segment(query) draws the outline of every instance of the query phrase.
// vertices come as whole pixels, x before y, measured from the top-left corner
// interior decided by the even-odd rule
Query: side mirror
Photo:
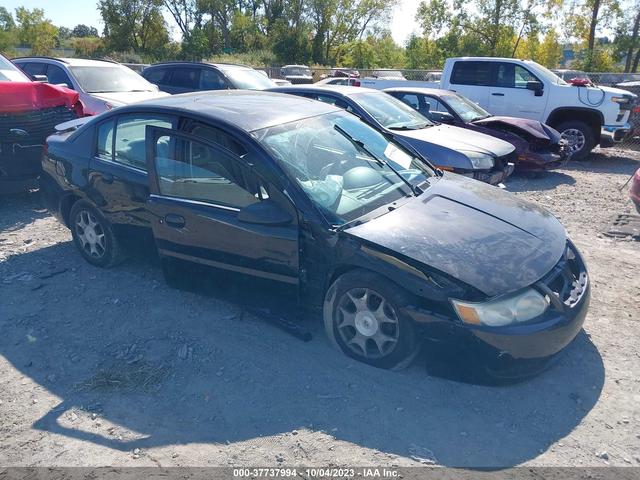
[[[41,83],[48,83],[48,77],[45,75],[32,75],[32,77],[31,77],[33,81]]]
[[[266,200],[252,204],[242,209],[238,214],[238,220],[245,223],[269,226],[282,226],[290,224],[292,220],[291,215],[280,207],[274,202],[270,200]]]
[[[526,89],[533,91],[535,96],[542,96],[544,88],[543,84],[541,82],[537,81],[528,81],[526,85]]]

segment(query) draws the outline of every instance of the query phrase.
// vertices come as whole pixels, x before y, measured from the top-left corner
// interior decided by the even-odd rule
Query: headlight
[[[611,98],[612,101],[616,103],[622,104],[631,103],[629,102],[633,99],[631,97],[625,96],[615,96]]]
[[[461,151],[462,154],[466,155],[469,159],[474,169],[491,169],[494,165],[494,160],[492,156],[483,153],[470,151]]]
[[[465,302],[453,299],[451,301],[460,319],[465,323],[490,326],[494,327],[503,326],[515,323],[525,322],[543,314],[549,306],[549,302],[547,298],[543,296],[535,290],[530,288],[522,293],[508,297],[480,303],[475,303]]]

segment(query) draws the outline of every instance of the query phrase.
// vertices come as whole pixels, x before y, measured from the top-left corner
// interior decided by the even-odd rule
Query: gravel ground
[[[354,362],[330,348],[318,323],[310,322],[313,339],[306,344],[249,313],[226,297],[178,291],[166,286],[154,258],[139,257],[109,271],[88,266],[74,249],[69,232],[43,210],[35,194],[0,199],[0,466],[221,466],[366,465],[395,466],[426,464],[475,467],[538,466],[640,466],[640,276],[640,243],[629,240],[615,240],[602,234],[615,215],[633,211],[626,192],[617,190],[640,164],[639,153],[607,150],[593,155],[591,159],[537,179],[512,178],[506,188],[525,198],[538,202],[560,217],[587,260],[593,282],[593,298],[584,329],[559,363],[535,379],[505,387],[490,387],[429,374],[431,361],[421,357],[405,372],[384,372]]]

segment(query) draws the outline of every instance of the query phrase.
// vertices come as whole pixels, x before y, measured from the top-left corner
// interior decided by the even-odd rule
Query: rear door
[[[279,189],[256,174],[247,161],[252,155],[248,151],[238,154],[202,137],[166,128],[149,127],[147,135],[147,162],[150,172],[150,195],[147,207],[154,217],[153,232],[160,255],[190,261],[217,268],[294,284],[298,284],[298,229],[294,207]],[[289,212],[293,221],[286,225],[261,225],[242,222],[237,216],[243,208],[268,200],[275,202],[284,210]]]
[[[90,187],[88,192],[94,202],[118,231],[126,235],[138,236],[142,239],[148,239],[151,222],[146,206],[149,195],[145,137],[147,125],[171,127],[177,124],[177,119],[167,115],[153,114],[128,114],[124,115],[112,115],[99,124],[96,128],[97,133],[94,154],[89,165],[88,175]]]
[[[456,61],[453,65],[450,82],[450,90],[457,92],[477,103],[484,108],[489,110],[489,103],[490,91],[493,84],[494,70],[494,63],[486,61]]]
[[[510,116],[540,120],[545,109],[549,94],[547,90],[543,90],[541,96],[536,96],[534,91],[527,89],[527,82],[542,81],[522,65],[508,62],[496,62],[493,85],[490,89],[489,104],[488,111],[495,115]]]

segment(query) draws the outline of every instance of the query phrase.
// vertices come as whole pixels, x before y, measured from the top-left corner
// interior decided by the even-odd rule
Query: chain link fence
[[[373,78],[418,81],[428,82],[425,86],[436,87],[442,76],[442,71],[434,69],[360,69],[342,68],[307,67],[295,69],[292,73],[297,77],[293,82],[316,82],[329,78],[344,78],[344,84],[357,84],[358,79]],[[634,93],[640,97],[640,73],[589,73],[573,70],[556,70],[555,72],[564,80],[568,82],[576,78],[587,78],[593,85],[620,88]],[[625,149],[631,149],[640,151],[640,100],[634,108],[629,118],[632,131],[618,147]],[[270,67],[256,68],[264,71],[271,79],[284,79],[287,73],[279,65]],[[148,65],[138,64],[124,64],[139,73]],[[310,78],[303,78],[302,73],[308,73]]]

